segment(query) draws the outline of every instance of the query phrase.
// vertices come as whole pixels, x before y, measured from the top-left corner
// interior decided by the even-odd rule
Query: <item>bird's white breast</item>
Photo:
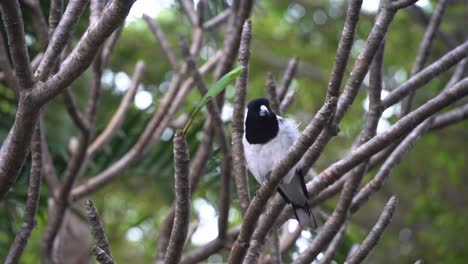
[[[265,144],[249,144],[244,135],[243,140],[244,150],[248,168],[259,183],[264,181],[267,174],[274,169],[275,165],[287,154],[289,149],[297,138],[299,133],[297,129],[297,125],[293,121],[278,117],[279,131],[277,136]],[[300,168],[300,161],[288,174],[283,180],[284,183],[289,183],[294,176],[296,168]]]

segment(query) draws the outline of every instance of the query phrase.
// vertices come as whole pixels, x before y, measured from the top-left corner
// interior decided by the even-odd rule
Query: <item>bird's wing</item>
[[[290,148],[297,139],[299,135],[299,132],[297,128],[297,124],[292,120],[283,118],[278,116],[279,129],[279,133],[277,138],[280,140],[281,150],[282,155],[281,160],[287,153]],[[283,180],[285,183],[289,183],[295,175],[296,170],[300,169],[302,163],[301,161],[297,163],[285,177]]]

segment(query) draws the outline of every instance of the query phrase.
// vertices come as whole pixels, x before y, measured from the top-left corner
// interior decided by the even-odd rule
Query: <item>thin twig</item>
[[[89,126],[88,121],[84,119],[82,114],[79,110],[74,98],[70,87],[68,87],[63,91],[63,96],[65,107],[75,125],[82,131],[87,131],[89,130]]]
[[[42,12],[39,0],[21,0],[21,1],[28,10],[32,19],[32,23],[37,35],[40,48],[44,51],[47,47],[49,38],[48,33],[48,27],[43,13]]]
[[[181,130],[177,130],[174,137],[174,156],[175,178],[176,205],[175,210],[175,214],[173,228],[167,251],[166,252],[164,263],[169,264],[174,263],[178,263],[181,257],[187,234],[190,216],[190,192],[189,169],[189,159],[188,148],[185,136]]]
[[[385,109],[391,106],[399,101],[403,98],[413,90],[417,89],[423,86],[441,74],[446,71],[451,67],[459,62],[467,56],[468,56],[468,40],[454,49],[447,53],[438,60],[434,62],[410,78],[404,83],[390,93],[386,96],[382,103]]]
[[[468,119],[468,104],[464,104],[464,105],[458,108],[452,110],[448,112],[441,114],[437,116],[436,117],[432,127],[431,126],[431,130],[436,130],[441,129],[447,126],[452,125],[464,120]]]
[[[371,139],[371,140],[354,150],[345,158],[333,164],[323,171],[308,184],[309,193],[313,197],[321,190],[335,181],[342,175],[367,158],[381,150],[394,140],[407,133],[426,119],[446,106],[460,99],[468,94],[468,78],[465,78],[454,86],[446,90],[420,107],[401,119],[384,132]]]
[[[433,14],[430,20],[422,40],[420,44],[417,56],[411,72],[411,76],[422,70],[428,59],[431,51],[433,42],[443,17],[444,13],[449,2],[449,0],[439,0]],[[405,115],[411,111],[412,105],[413,100],[415,95],[415,91],[411,91],[406,100],[403,101],[402,110],[400,117]]]
[[[400,163],[405,155],[415,146],[416,142],[420,139],[422,135],[428,131],[432,124],[431,120],[435,120],[431,118],[431,119],[421,124],[410,133],[398,146],[392,153],[382,166],[376,176],[359,191],[355,196],[352,204],[350,208],[351,212],[356,212],[369,198],[372,194],[380,190],[386,180],[395,167]]]
[[[280,108],[280,113],[284,114],[289,108],[292,104],[296,98],[296,92],[294,91],[289,91],[286,95],[282,102],[281,101]]]
[[[10,56],[13,65],[13,69],[19,85],[18,89],[21,90],[30,89],[34,84],[34,80],[30,64],[30,60],[26,45],[24,35],[25,37],[23,19],[18,1],[0,1],[0,9],[5,30],[8,37],[8,44],[10,52]]]
[[[61,65],[60,70],[53,76],[49,78],[45,85],[37,87],[34,91],[34,96],[37,103],[44,103],[59,93],[81,74],[91,64],[101,45],[124,21],[135,0],[121,0],[119,1],[113,1],[105,8],[99,21],[91,26],[72,52]],[[83,0],[74,0],[78,2]],[[56,32],[54,36],[58,34]]]
[[[207,21],[203,24],[203,29],[208,32],[213,30],[217,28],[221,25],[227,22],[231,12],[231,9],[226,9],[214,17]]]
[[[38,68],[35,73],[36,78],[43,81],[46,79],[49,73],[53,68],[58,59],[61,52],[66,47],[69,42],[79,20],[89,0],[73,0],[69,2],[69,3],[60,21],[51,38],[48,46],[40,63]]]
[[[198,23],[197,14],[194,9],[193,2],[189,0],[182,0],[180,1],[184,10],[192,26],[194,27],[198,26]]]
[[[108,240],[103,227],[102,222],[100,218],[96,208],[91,200],[87,200],[85,204],[87,216],[88,221],[91,228],[91,233],[96,242],[96,246],[103,250],[110,257],[112,257]]]
[[[327,99],[334,97],[339,97],[340,89],[353,43],[356,29],[363,0],[352,0],[349,4],[346,16],[346,20],[343,29],[335,58],[335,60],[331,74],[329,84],[327,90]],[[330,140],[333,134],[333,130],[327,133],[323,131],[317,140],[304,156],[303,161],[303,171],[306,172],[311,168],[320,155],[328,141]]]
[[[101,133],[90,145],[87,151],[87,155],[91,157],[98,151],[102,148],[103,145],[107,143],[118,130],[123,122],[130,108],[131,103],[138,89],[140,81],[142,77],[145,67],[144,61],[139,61],[135,66],[135,67],[130,85],[120,103],[119,106],[104,130]]]
[[[270,103],[270,108],[274,111],[272,112],[276,113],[281,116],[283,112],[280,112],[279,102],[277,93],[277,89],[274,77],[272,73],[268,71],[267,76],[266,84],[267,90],[267,96],[268,100]]]
[[[136,143],[129,151],[113,164],[97,175],[92,177],[73,189],[70,200],[75,201],[95,192],[117,177],[121,175],[123,171],[139,158],[148,148],[154,145],[154,141],[159,139],[162,133],[173,116],[182,106],[183,102],[194,83],[193,79],[189,79],[183,83],[179,89],[181,80],[179,75],[175,73],[168,90],[161,101],[160,106],[147,125]],[[213,69],[216,63],[219,58],[219,54],[200,67],[200,74],[205,75]]]
[[[323,256],[318,263],[323,264],[328,264],[332,262],[334,256],[339,248],[340,245],[342,241],[345,237],[346,231],[346,224],[344,224],[335,236],[328,247]]]
[[[170,64],[173,70],[177,71],[180,67],[177,61],[177,58],[170,45],[168,40],[165,35],[165,33],[161,30],[156,21],[152,18],[145,14],[142,16],[152,31],[159,41],[161,47],[163,51],[163,53]]]
[[[6,264],[18,263],[23,251],[26,246],[31,234],[36,225],[36,214],[39,203],[42,174],[42,145],[40,124],[37,124],[33,136],[31,143],[31,156],[32,154],[31,169],[29,179],[29,185],[27,198],[24,218],[24,222],[20,230],[17,234],[10,248],[7,256],[5,260]]]
[[[384,208],[382,213],[379,218],[377,222],[374,226],[371,231],[362,243],[357,250],[350,258],[346,260],[346,263],[354,264],[357,263],[361,263],[375,246],[380,238],[385,229],[390,222],[393,215],[393,213],[398,202],[398,199],[393,195],[389,200]]]
[[[225,237],[228,226],[228,218],[230,203],[230,187],[232,164],[232,154],[224,129],[224,125],[221,117],[221,113],[216,100],[210,100],[207,105],[208,111],[213,121],[214,128],[218,138],[223,155],[221,171],[222,182],[221,183],[222,188],[221,192],[218,225],[218,235],[221,239]],[[201,94],[205,94],[209,91],[204,81],[202,76],[196,67],[195,61],[189,52],[185,38],[180,38],[180,45],[182,49],[182,53],[186,60],[189,69],[192,73],[192,76]]]
[[[94,246],[92,250],[93,255],[95,255],[97,261],[102,264],[113,264],[115,263],[111,257],[102,249],[98,246]]]
[[[48,34],[50,39],[54,33],[60,21],[62,14],[64,5],[63,0],[51,0],[50,2],[49,17],[49,29]]]
[[[278,93],[278,102],[282,102],[284,98],[287,93],[291,83],[295,75],[296,71],[298,67],[298,58],[294,58],[290,59],[286,68],[283,74],[280,85],[279,84],[277,95]]]
[[[248,85],[250,52],[251,32],[251,23],[250,19],[245,21],[242,33],[238,61],[244,68],[236,83],[233,111],[232,124],[232,147],[233,169],[233,174],[235,178],[237,193],[242,214],[244,214],[250,202],[250,198],[244,152],[242,141],[244,133],[245,102]]]

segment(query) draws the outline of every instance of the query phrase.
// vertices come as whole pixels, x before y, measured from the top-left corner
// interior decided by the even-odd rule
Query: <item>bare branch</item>
[[[42,238],[41,245],[41,261],[45,263],[50,263],[52,260],[52,254],[53,244],[61,226],[62,226],[64,216],[68,206],[68,199],[70,192],[77,177],[83,172],[87,147],[89,139],[89,132],[82,132],[78,140],[78,146],[76,152],[73,153],[71,158],[68,163],[63,176],[63,183],[58,195],[57,199],[55,199],[53,209],[51,214],[49,214],[49,219]]]
[[[251,23],[250,19],[245,21],[242,33],[238,61],[244,68],[236,83],[236,87],[234,101],[232,123],[232,146],[233,168],[233,174],[235,178],[237,193],[242,214],[244,214],[250,202],[248,183],[244,152],[242,141],[244,133],[245,102],[248,86],[250,53],[251,33]]]
[[[205,122],[203,129],[203,137],[195,155],[190,169],[190,181],[191,185],[190,188],[192,195],[196,189],[200,179],[204,174],[208,160],[212,153],[212,147],[214,134],[214,130],[212,128],[212,119],[208,118]],[[175,205],[173,204],[163,223],[160,227],[159,235],[157,243],[156,256],[155,263],[162,263],[166,252],[170,237],[172,228],[175,211]]]
[[[17,97],[19,97],[18,88],[19,90],[18,84],[19,86],[17,79],[16,79],[9,59],[8,54],[5,48],[5,44],[2,36],[0,39],[0,69],[4,74],[6,83],[15,93]]]
[[[388,224],[389,224],[396,206],[399,200],[394,196],[392,196],[387,203],[384,209],[377,222],[374,226],[371,231],[357,250],[346,262],[352,264],[357,263],[361,263],[375,246],[377,243]]]
[[[78,22],[89,0],[72,0],[68,4],[63,16],[54,32],[54,33],[51,37],[50,42],[46,50],[39,66],[35,73],[36,78],[39,80],[44,81],[47,79],[48,75],[53,68],[58,59],[60,54],[69,42],[75,29]]]
[[[431,118],[421,124],[410,133],[398,146],[392,153],[382,166],[376,176],[359,191],[355,196],[352,204],[350,209],[352,213],[356,212],[369,198],[373,193],[377,192],[381,188],[388,177],[393,170],[402,160],[405,155],[414,147],[416,143],[421,137],[425,133],[426,133],[431,126],[434,118]]]
[[[19,90],[23,90],[31,88],[34,84],[34,79],[30,65],[30,60],[25,41],[25,35],[22,15],[18,0],[14,1],[4,1],[0,2],[0,9],[5,30],[8,37],[8,44],[15,74],[19,84]]]
[[[288,91],[290,85],[295,75],[296,71],[298,67],[298,60],[296,57],[291,59],[290,60],[283,74],[280,85],[278,88],[278,93],[277,91],[278,97],[278,102],[282,102]]]
[[[277,93],[277,89],[274,77],[272,73],[268,71],[267,76],[266,84],[267,90],[267,96],[268,100],[270,103],[270,108],[274,111],[272,112],[276,113],[281,116],[283,112],[280,112],[279,102]]]
[[[179,110],[190,89],[193,85],[193,79],[186,80],[179,89],[180,81],[180,76],[176,74],[173,78],[167,92],[161,101],[161,105],[155,113],[136,143],[128,152],[108,168],[73,189],[70,200],[75,201],[95,192],[117,177],[136,160],[153,144],[156,139],[157,141],[174,114]],[[200,67],[200,74],[205,75],[212,70],[219,57],[219,53]]]
[[[38,40],[40,46],[43,51],[46,50],[48,43],[49,38],[48,33],[48,27],[46,21],[42,12],[39,0],[21,0],[21,4],[22,2],[27,8],[31,16],[32,20],[33,27],[34,27],[37,34]]]
[[[109,62],[110,58],[110,56],[116,44],[119,39],[123,29],[123,26],[121,26],[113,32],[109,38],[103,45],[101,49],[101,63],[102,69],[100,70],[104,70],[107,66]]]
[[[193,27],[197,27],[199,23],[198,22],[197,14],[194,9],[193,2],[194,1],[186,0],[182,0],[180,1],[185,12],[190,22]]]
[[[115,133],[119,129],[125,118],[127,113],[136,93],[142,76],[145,68],[145,65],[143,61],[139,61],[135,66],[134,72],[133,74],[131,83],[126,93],[122,99],[119,106],[104,130],[101,133],[93,142],[89,147],[86,154],[90,157],[94,156],[95,153],[101,149],[103,145],[109,141]]]
[[[227,73],[232,66],[236,58],[236,57],[240,43],[241,34],[242,30],[245,20],[249,17],[252,10],[253,5],[253,1],[234,1],[231,8],[233,11],[230,15],[228,24],[227,29],[225,35],[223,46],[223,52],[222,57],[219,62],[215,71],[214,80],[220,79],[223,75]]]
[[[112,1],[104,10],[100,20],[96,23],[90,26],[87,32],[72,52],[63,63],[58,73],[51,77],[46,83],[46,85],[34,89],[34,95],[36,102],[43,103],[58,94],[83,72],[92,62],[99,49],[97,49],[124,21],[134,1],[135,0],[120,0],[118,1]]]
[[[327,89],[327,99],[333,97],[338,97],[341,85],[343,79],[353,43],[356,29],[363,0],[354,0],[349,3],[347,11],[346,18],[343,30],[340,39],[332,71],[330,76],[330,80],[329,85]]]
[[[190,214],[190,192],[189,169],[189,159],[188,148],[185,136],[181,130],[177,130],[173,140],[174,144],[174,158],[175,176],[176,202],[174,222],[169,245],[165,257],[164,263],[168,264],[173,263],[178,263],[181,257],[188,230]]]
[[[109,243],[103,227],[102,222],[100,218],[96,208],[91,200],[87,200],[85,204],[88,221],[91,228],[91,233],[96,242],[96,246],[101,249],[110,257],[111,257],[111,253]]]
[[[388,7],[394,10],[401,9],[405,8],[412,5],[419,0],[397,0],[395,1],[389,1],[388,3]]]
[[[207,21],[203,24],[203,29],[206,31],[211,31],[215,29],[221,25],[227,22],[231,12],[231,9],[226,9],[211,19]]]
[[[341,243],[345,236],[346,232],[346,224],[344,224],[340,229],[333,239],[322,257],[319,262],[321,264],[327,264],[332,262],[333,258],[337,251]]]
[[[93,255],[95,255],[97,261],[102,264],[113,264],[115,263],[111,257],[102,249],[98,246],[94,246],[92,250]]]
[[[222,187],[220,200],[218,224],[218,235],[221,239],[225,237],[228,226],[228,216],[230,204],[230,187],[232,164],[231,150],[224,130],[224,125],[221,119],[221,113],[216,100],[210,100],[207,105],[208,111],[213,122],[214,128],[219,140],[221,150],[223,154],[221,172],[222,180],[221,185]],[[204,81],[202,76],[196,67],[195,61],[189,52],[185,39],[181,37],[180,41],[180,45],[182,49],[182,53],[186,60],[188,67],[192,73],[192,76],[201,94],[203,95],[207,93],[208,89]]]
[[[445,113],[441,114],[437,116],[436,117],[432,127],[430,128],[433,130],[441,129],[447,126],[458,123],[459,122],[468,119],[468,104],[466,104],[462,106]]]
[[[166,58],[172,67],[173,71],[178,71],[179,67],[180,67],[177,61],[177,59],[164,33],[157,24],[157,22],[146,14],[144,14],[143,17],[152,31],[159,41],[161,47]]]
[[[5,260],[6,264],[18,263],[23,251],[26,246],[32,232],[36,225],[36,215],[40,197],[40,191],[42,175],[42,155],[41,132],[40,124],[38,124],[35,129],[31,143],[31,156],[32,154],[31,169],[29,179],[29,185],[26,205],[24,218],[24,222],[20,230],[17,234],[14,241],[10,247],[9,252]]]
[[[60,21],[62,14],[64,5],[63,0],[52,0],[50,1],[49,18],[49,29],[48,33],[49,35],[49,39],[51,38],[55,31]]]
[[[404,83],[394,90],[384,99],[382,103],[384,108],[387,108],[399,101],[413,90],[417,89],[421,87],[442,73],[448,70],[452,66],[458,63],[468,55],[468,40],[466,42],[460,45],[451,51],[446,54],[442,57],[413,76]]]
[[[300,226],[298,225],[295,230],[291,233],[287,230],[286,229],[282,236],[281,234],[280,241],[280,250],[281,254],[285,254],[294,246],[296,241],[299,237],[301,234],[302,230]]]
[[[384,132],[371,139],[371,140],[354,150],[346,157],[340,161],[333,164],[326,169],[317,177],[312,180],[308,187],[309,192],[313,198],[318,192],[338,179],[342,175],[361,162],[384,148],[394,140],[407,133],[427,118],[444,107],[460,99],[468,94],[468,78],[465,78],[454,86],[446,90],[420,107],[401,119]]]
[[[296,92],[294,91],[289,91],[286,95],[282,102],[281,101],[280,108],[280,113],[284,114],[288,109],[294,101],[296,97]]]
[[[89,130],[89,126],[88,121],[84,119],[82,114],[79,110],[77,105],[76,104],[70,87],[68,87],[63,91],[63,96],[65,107],[71,118],[75,124],[81,131],[85,131],[85,132]]]
[[[432,44],[439,27],[446,8],[448,4],[449,0],[440,0],[437,4],[436,8],[430,20],[421,43],[419,49],[416,59],[411,72],[411,76],[422,70],[428,59],[432,48]],[[413,99],[416,91],[411,91],[407,98],[403,103],[402,111],[400,116],[404,116],[411,110],[412,106]]]
[[[333,67],[327,91],[327,100],[332,97],[339,97],[340,87],[345,73],[346,67],[350,54],[354,39],[355,32],[363,0],[352,0],[348,7],[345,24],[343,29]],[[322,133],[310,149],[305,153],[303,160],[303,171],[306,172],[311,168],[320,155],[326,145],[333,135],[335,131],[330,131],[328,132],[322,132]]]
[[[208,243],[185,254],[181,259],[180,264],[189,264],[198,263],[204,260],[213,254],[221,250],[225,246],[230,244],[239,234],[240,228],[235,228],[228,230],[226,240],[221,240],[218,238]]]

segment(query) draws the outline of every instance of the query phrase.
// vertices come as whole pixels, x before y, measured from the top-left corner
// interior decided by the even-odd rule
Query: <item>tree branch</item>
[[[99,21],[89,27],[86,33],[69,56],[66,59],[63,63],[58,73],[51,77],[44,86],[34,89],[34,94],[35,100],[39,103],[44,103],[59,93],[81,74],[92,62],[99,49],[97,49],[124,21],[131,7],[135,0],[121,0],[117,1],[113,1],[108,5],[106,7]]]
[[[188,148],[185,136],[181,130],[177,130],[174,139],[174,158],[175,176],[176,202],[174,222],[168,248],[165,257],[164,263],[169,264],[174,263],[178,263],[181,257],[188,230],[190,214],[190,192],[189,169],[189,159]]]
[[[432,44],[439,27],[446,8],[448,4],[449,0],[440,0],[437,4],[436,8],[430,20],[421,43],[419,49],[416,59],[411,72],[411,76],[422,70],[428,59],[432,48]],[[410,92],[407,98],[403,103],[402,111],[400,116],[404,116],[411,110],[412,106],[413,99],[415,94],[414,90]]]
[[[88,221],[91,228],[91,233],[96,242],[96,247],[97,247],[102,250],[110,257],[111,257],[111,253],[109,243],[103,227],[102,222],[100,218],[96,208],[91,200],[87,200],[85,204],[87,216]]]
[[[36,215],[40,197],[40,191],[42,176],[42,155],[41,132],[40,124],[38,124],[35,129],[31,143],[31,154],[32,158],[31,165],[31,169],[29,179],[29,185],[26,205],[24,218],[24,222],[20,230],[17,234],[14,241],[10,247],[8,254],[5,260],[5,264],[9,264],[18,263],[23,251],[26,246],[32,232],[36,225]]]
[[[183,83],[179,90],[181,79],[180,75],[176,74],[172,80],[168,90],[162,100],[160,106],[151,119],[135,144],[131,149],[118,160],[96,176],[90,178],[80,185],[74,188],[71,195],[70,200],[75,201],[95,192],[117,177],[145,152],[149,147],[153,145],[155,140],[159,140],[161,134],[173,116],[180,108],[190,89],[193,85],[193,79],[189,79]],[[216,62],[219,58],[219,54],[200,67],[200,74],[205,75],[212,70]]]
[[[333,164],[323,171],[319,176],[314,178],[308,185],[309,194],[313,197],[326,187],[338,179],[342,175],[370,156],[381,150],[394,140],[407,133],[427,118],[444,107],[460,99],[468,94],[468,78],[465,78],[454,86],[446,90],[420,107],[401,119],[384,132],[373,138],[369,141],[353,151],[343,159]]]
[[[242,140],[244,132],[245,101],[248,87],[250,52],[250,47],[252,32],[251,20],[246,20],[243,27],[238,61],[244,68],[236,83],[233,111],[232,124],[232,147],[233,169],[233,174],[235,178],[237,193],[242,214],[244,214],[250,202],[250,198],[247,172],[245,162],[244,150]]]
[[[35,75],[38,80],[45,81],[47,78],[50,71],[54,68],[57,61],[62,50],[66,47],[70,40],[75,30],[77,24],[89,0],[71,0],[68,5],[59,23],[52,36],[42,59],[35,73]]]
[[[25,41],[25,36],[23,20],[18,0],[13,1],[0,1],[0,9],[5,30],[8,37],[8,44],[10,52],[10,56],[13,64],[13,69],[19,85],[19,90],[23,90],[30,89],[34,84],[34,79],[30,65],[30,60]]]
[[[387,203],[384,209],[377,222],[374,226],[371,231],[359,247],[355,253],[351,255],[351,257],[346,260],[346,263],[354,264],[357,263],[361,263],[375,246],[380,238],[385,229],[390,222],[393,215],[393,213],[398,202],[398,199],[394,196],[392,196]]]
[[[180,67],[177,61],[177,59],[164,33],[157,24],[155,20],[148,16],[149,15],[144,14],[143,17],[146,22],[158,40],[163,51],[163,53],[174,71],[178,71],[179,67]]]
[[[438,60],[433,63],[414,75],[408,80],[390,93],[385,98],[382,103],[384,108],[385,109],[391,106],[399,101],[407,95],[413,90],[417,89],[421,87],[442,73],[446,71],[451,67],[459,62],[463,59],[468,56],[468,40],[466,42],[460,45],[451,51],[446,54]]]
[[[136,93],[145,68],[145,65],[143,61],[139,61],[136,65],[133,73],[132,80],[128,89],[121,101],[119,106],[104,130],[101,133],[90,145],[87,151],[87,155],[90,157],[93,157],[95,153],[101,149],[112,137],[115,133],[120,127],[124,120]]]
[[[267,90],[267,96],[269,103],[270,101],[270,106],[274,113],[277,113],[277,115],[281,116],[283,112],[280,112],[279,102],[277,93],[277,89],[274,77],[272,73],[268,71],[267,76],[266,84]]]
[[[290,85],[294,77],[298,67],[298,58],[296,57],[291,59],[290,59],[286,68],[283,74],[280,85],[278,88],[278,93],[277,91],[278,97],[278,102],[282,102],[286,95]]]
[[[92,250],[93,255],[95,255],[97,261],[102,264],[113,264],[115,263],[111,257],[102,249],[98,246],[94,246]]]
[[[324,254],[322,258],[320,259],[319,264],[327,264],[332,262],[334,256],[338,250],[339,247],[341,243],[345,237],[346,231],[346,224],[344,224],[340,229],[331,242]]]

